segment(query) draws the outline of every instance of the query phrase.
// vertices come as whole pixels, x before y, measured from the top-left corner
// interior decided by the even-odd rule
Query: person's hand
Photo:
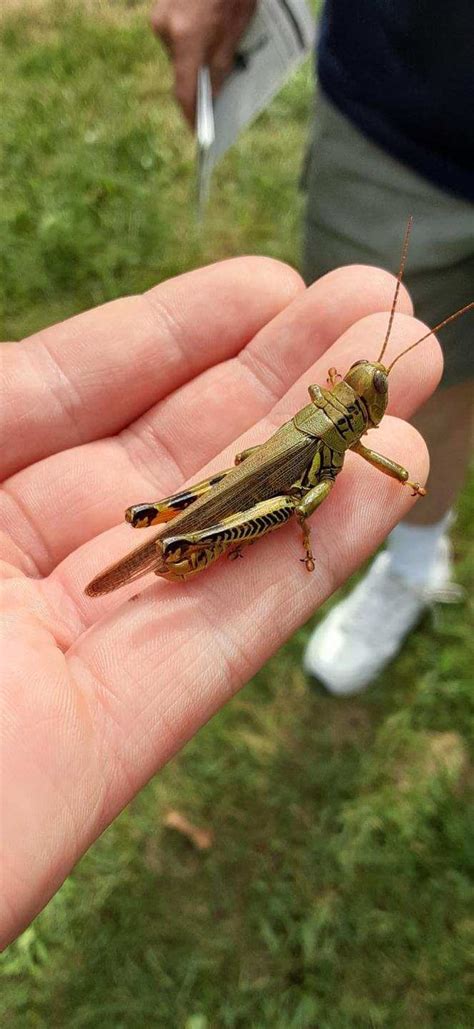
[[[392,301],[393,279],[385,271],[356,266],[332,272],[306,291],[294,270],[265,258],[241,258],[201,269],[160,285],[143,296],[119,300],[55,326],[23,342],[4,345],[3,352],[1,541],[3,582],[1,822],[4,878],[0,920],[3,943],[20,931],[53,894],[77,860],[139,789],[377,547],[413,502],[409,492],[351,453],[330,497],[312,519],[316,571],[309,575],[302,563],[301,533],[294,520],[247,550],[243,561],[221,560],[185,585],[150,579],[137,583],[96,600],[85,597],[84,587],[95,574],[157,529],[135,531],[122,522],[125,507],[158,498],[231,463],[236,452],[265,439],[308,401],[307,384],[325,381],[330,365],[344,373],[356,358],[376,356],[387,325],[387,312]],[[433,338],[398,363],[390,380],[390,410],[406,417],[429,396],[440,376],[442,357]],[[377,432],[377,449],[404,464],[421,483],[427,478],[427,451],[413,427],[388,415]],[[402,312],[395,317],[390,355],[422,334],[421,325]],[[409,299],[402,290],[400,311],[410,311]]]
[[[238,43],[255,10],[257,0],[158,0],[152,12],[152,30],[162,39],[170,54],[173,63],[176,97],[190,126],[194,126],[197,75],[199,67],[205,64],[209,65],[214,95],[218,92],[226,77],[232,69]]]

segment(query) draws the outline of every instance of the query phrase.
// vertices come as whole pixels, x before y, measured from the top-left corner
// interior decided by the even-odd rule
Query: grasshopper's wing
[[[319,440],[298,431],[290,421],[280,428],[271,438],[261,445],[243,462],[230,470],[216,486],[204,496],[199,497],[188,509],[179,514],[165,529],[166,535],[181,536],[200,531],[235,513],[247,510],[254,505],[271,497],[285,494],[300,477],[311,462],[319,445]]]
[[[153,537],[143,544],[131,551],[123,558],[111,565],[92,580],[85,589],[85,593],[92,598],[105,594],[134,581],[147,573],[155,571],[160,564],[160,555],[157,541],[162,533],[156,533]]]

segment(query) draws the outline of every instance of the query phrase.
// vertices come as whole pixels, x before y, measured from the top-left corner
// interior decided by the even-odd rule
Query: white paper
[[[215,141],[215,126],[210,73],[208,66],[204,66],[199,69],[198,73],[196,107],[196,134],[198,142],[197,157],[198,161],[197,190],[198,210],[202,214],[204,206],[208,198],[209,187],[212,168],[211,149]]]
[[[235,68],[226,80],[213,105],[209,93],[203,85],[201,68],[198,83],[198,95],[196,129],[198,149],[198,195],[202,201],[208,195],[210,178],[215,163],[234,142],[240,131],[252,121],[268,104],[290,75],[312,50],[315,42],[315,22],[305,0],[259,0],[257,10],[238,46]],[[209,127],[211,116],[209,106],[213,107],[214,139],[210,140]]]

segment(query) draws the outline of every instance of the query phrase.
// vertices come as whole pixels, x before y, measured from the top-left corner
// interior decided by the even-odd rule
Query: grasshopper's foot
[[[311,536],[310,529],[304,516],[298,514],[297,519],[302,531],[303,542],[303,546],[305,550],[305,557],[300,560],[305,564],[305,565],[308,572],[313,572],[315,569],[315,562],[311,546]]]
[[[235,560],[239,558],[243,558],[242,547],[243,546],[237,546],[235,549],[231,550],[228,554],[228,559],[231,560]]]
[[[412,489],[412,496],[421,496],[423,497],[427,495],[427,490],[421,484],[407,480],[405,484]]]
[[[328,371],[327,382],[331,387],[335,386],[337,382],[342,380],[342,374],[338,373],[335,367],[331,367]]]
[[[259,449],[259,445],[254,446],[244,450],[235,455],[234,464],[237,466],[247,459],[252,453]]]

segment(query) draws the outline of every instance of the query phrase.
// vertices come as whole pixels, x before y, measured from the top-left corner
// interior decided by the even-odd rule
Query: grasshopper
[[[135,528],[167,524],[157,534],[94,578],[86,588],[86,595],[95,597],[116,589],[150,572],[170,581],[188,580],[226,553],[233,557],[239,556],[243,547],[279,527],[295,516],[301,528],[305,555],[303,559],[308,571],[314,571],[315,563],[307,520],[330,493],[342,468],[347,450],[355,452],[378,469],[412,489],[412,495],[424,496],[427,492],[422,485],[411,480],[405,468],[362,444],[361,439],[369,429],[377,427],[384,416],[388,400],[388,380],[391,370],[399,359],[449,322],[474,306],[474,301],[446,319],[397,356],[388,367],[382,363],[392,327],[408,246],[411,218],[405,234],[401,261],[386,335],[377,361],[357,360],[342,379],[333,367],[328,371],[328,389],[315,384],[308,386],[310,402],[268,440],[237,455],[233,466],[163,500],[131,506],[125,511],[125,519]]]

